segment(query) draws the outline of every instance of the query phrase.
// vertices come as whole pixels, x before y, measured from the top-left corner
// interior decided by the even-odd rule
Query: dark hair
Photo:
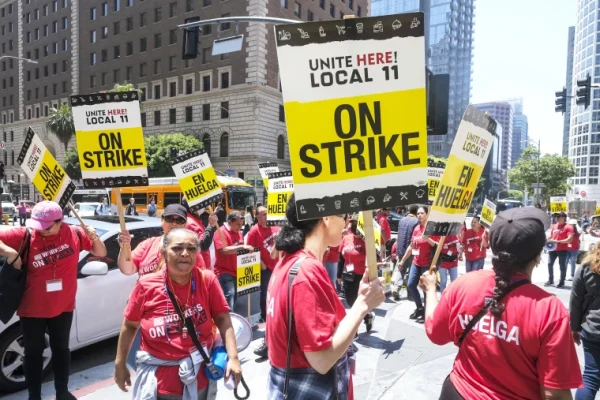
[[[410,206],[409,204],[408,211],[409,213],[415,215],[417,214],[419,206],[416,204],[411,204]]]
[[[227,216],[227,220],[228,222],[233,221],[240,220],[238,219],[243,219],[241,212],[237,211],[233,211]]]
[[[253,212],[253,207],[251,206],[247,206],[246,208],[246,212]]]
[[[292,195],[287,204],[286,213],[287,222],[281,229],[277,236],[275,245],[277,250],[291,254],[303,248],[305,244],[306,237],[313,232],[322,220],[323,219],[312,219],[299,221],[298,219],[295,200],[295,195]]]
[[[475,220],[476,220],[480,221],[481,219],[480,215],[476,215],[472,217],[472,221]]]
[[[493,293],[493,298],[490,305],[490,312],[498,318],[503,312],[505,308],[505,304],[500,302],[499,300],[504,294],[510,283],[510,281],[513,275],[518,272],[524,272],[537,255],[533,259],[527,260],[520,260],[513,254],[504,251],[500,251],[492,256],[492,263],[495,274],[495,280],[496,284]]]
[[[419,206],[417,209],[417,213],[418,211],[419,207],[420,208],[424,210],[427,215],[428,213],[428,207],[423,205]]]

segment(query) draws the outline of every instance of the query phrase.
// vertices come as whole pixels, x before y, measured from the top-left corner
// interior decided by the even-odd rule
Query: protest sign
[[[260,290],[261,273],[260,248],[255,248],[253,252],[246,250],[237,250],[237,296],[240,297]]]
[[[288,201],[294,190],[294,185],[291,171],[287,171],[283,172],[274,172],[268,174],[268,182],[269,186],[268,191],[267,214],[267,225],[271,226],[284,224],[286,220],[286,210]]]
[[[437,162],[431,159],[428,159],[428,198],[429,202],[433,202],[438,192],[441,178],[444,171],[445,165],[443,162]]]
[[[485,198],[484,203],[482,208],[480,221],[483,226],[490,228],[494,220],[496,213],[496,204],[489,200],[490,199]]]
[[[374,236],[374,245],[377,252],[380,252],[381,248],[381,227],[376,219],[372,219],[373,230]],[[367,236],[365,232],[365,222],[364,213],[360,212],[358,215],[357,230],[358,235],[365,241]],[[371,211],[367,211],[365,212],[371,213]]]
[[[92,188],[144,186],[148,186],[148,175],[140,113],[139,96],[135,90],[131,92],[103,93],[84,95],[75,95],[70,98],[76,132],[77,145],[84,188]]]
[[[563,196],[554,196],[556,197],[551,197],[551,213],[558,213],[562,212],[566,213],[567,211],[568,205],[567,198]]]
[[[302,220],[427,201],[427,149],[424,22],[422,13],[406,14],[275,26],[277,46],[298,217]]]
[[[392,291],[392,263],[390,262],[380,263],[380,269],[382,273],[382,282],[381,282],[384,289],[384,293],[389,295]]]
[[[264,188],[268,190],[269,186],[268,181],[268,174],[270,173],[279,172],[279,169],[277,163],[272,162],[268,162],[266,163],[259,163],[258,165],[259,171],[263,180]]]
[[[44,199],[53,201],[59,204],[61,208],[65,208],[76,188],[69,177],[55,159],[31,127],[29,127],[27,132],[23,146],[17,159],[17,162],[34,185],[41,194]]]
[[[206,207],[223,196],[222,190],[217,178],[216,173],[205,149],[199,149],[199,150],[171,158],[171,164],[180,186],[182,192],[191,210],[194,211]]]
[[[493,136],[500,127],[493,118],[469,104],[459,127],[440,183],[440,187],[431,209],[425,231],[426,235],[446,236],[459,234],[472,201],[484,167],[494,142]]]

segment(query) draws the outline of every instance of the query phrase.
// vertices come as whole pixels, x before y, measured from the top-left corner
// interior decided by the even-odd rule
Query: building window
[[[154,35],[154,49],[160,48],[162,44],[162,35],[159,33]]]
[[[299,18],[301,18],[301,4],[300,4],[297,2],[296,1],[294,8],[294,15]]]
[[[319,0],[319,4],[320,8],[324,10],[325,8],[325,0]]]
[[[140,66],[140,77],[145,77],[147,74],[147,64],[145,63],[141,63]]]
[[[119,35],[120,33],[120,22],[118,21],[113,24],[113,34],[115,35]]]
[[[126,45],[126,56],[130,56],[133,55],[133,42],[128,42]]]
[[[202,138],[202,140],[203,146],[207,153],[210,158],[211,155],[211,139],[209,134],[207,133],[205,133]]]
[[[134,0],[127,0],[127,7],[129,7],[133,6],[134,2]]]
[[[114,71],[113,69],[113,83],[117,84],[118,83],[121,81],[120,76],[120,71],[119,69],[115,69]]]
[[[207,7],[211,5],[212,4],[212,0],[203,0],[203,7]]]
[[[160,110],[156,110],[158,111],[154,111],[154,125],[156,126],[160,126],[161,124],[161,114]]]
[[[101,75],[101,86],[105,86],[107,83],[107,73],[105,72],[104,71]]]
[[[229,118],[229,101],[224,101],[226,102],[221,102],[221,117],[222,119]]]
[[[206,64],[210,62],[209,58],[210,56],[210,48],[203,48],[202,51],[202,64]]]
[[[67,85],[67,81],[63,81],[62,84],[62,93],[66,93],[68,92]]]
[[[177,3],[175,2],[169,4],[169,18],[172,18],[176,16],[177,12]]]
[[[286,8],[288,7],[288,0],[280,0],[281,7]]]
[[[146,113],[144,112],[142,113],[141,114],[141,125],[142,127],[146,127]]]
[[[90,10],[90,20],[96,20],[96,8],[94,7],[93,6]]]
[[[102,3],[101,8],[102,12],[102,16],[107,16],[108,14],[108,5],[105,1],[105,3]]]
[[[108,61],[108,53],[106,49],[103,49],[101,52],[101,62],[103,63]]]
[[[354,8],[354,0],[348,0],[348,6],[350,10],[353,10]]]
[[[186,0],[186,12],[190,12],[194,10],[193,4],[193,0]]]
[[[205,75],[207,76],[203,76],[203,82],[202,91],[207,92],[211,90],[211,79],[210,75]]]
[[[221,88],[224,89],[229,88],[229,72],[222,72],[221,75]]]
[[[185,121],[188,122],[193,122],[193,107],[191,106],[186,106],[185,111]]]
[[[170,82],[169,85],[169,93],[170,97],[175,97],[177,94],[176,82]]]
[[[126,21],[126,29],[128,32],[133,30],[133,17],[128,17]]]
[[[314,20],[313,12],[309,11],[307,13],[307,21],[311,22],[312,21]]]
[[[91,53],[90,56],[90,65],[95,65],[97,61],[96,57],[96,53]]]
[[[161,98],[161,87],[160,85],[156,85],[154,88],[154,99],[157,100]]]
[[[115,13],[116,11],[120,11],[120,0],[114,0],[114,9]]]
[[[171,56],[169,59],[169,71],[173,71],[176,70],[176,56]]]
[[[335,6],[332,4],[330,4],[330,16],[333,18],[335,18]]]
[[[170,109],[169,110],[169,124],[176,124],[176,109],[174,108]]]
[[[170,45],[178,43],[177,42],[177,29],[173,29],[169,31],[169,43]]]
[[[357,6],[357,16],[360,17],[362,16],[362,10],[360,6]]]
[[[96,84],[96,79],[95,75],[91,75],[90,78],[90,88],[94,88]]]
[[[160,73],[160,62],[161,60],[159,59],[154,61],[154,74],[156,75]]]
[[[114,46],[113,50],[114,54],[113,59],[117,59],[120,58],[120,46],[118,45],[116,46]]]
[[[284,107],[283,105],[279,105],[279,121],[281,122],[285,122],[285,116]]]
[[[142,27],[146,26],[147,22],[147,14],[145,13],[141,13],[140,16],[140,27]]]
[[[203,121],[210,120],[210,104],[203,104],[202,111],[203,109]]]
[[[108,35],[108,28],[109,27],[105,26],[103,27],[102,28],[102,39],[107,39]]]
[[[230,29],[230,23],[221,23],[220,26],[220,31],[226,31]],[[222,16],[223,18],[230,17],[230,13],[225,13],[227,14],[222,14]]]
[[[206,25],[202,27],[202,35],[205,36],[210,35],[212,32],[212,26],[210,25]]]
[[[133,67],[131,66],[127,66],[126,69],[126,79],[129,83],[132,80],[133,76]]]
[[[146,88],[142,88],[140,89],[141,91],[141,102],[146,101]]]
[[[227,132],[225,132],[221,135],[220,142],[220,157],[227,157],[229,156],[228,139],[229,136]]]
[[[185,85],[185,93],[188,94],[192,94],[193,92],[193,80],[191,79],[187,79]]]
[[[280,159],[285,159],[285,149],[284,144],[285,146],[283,135],[279,135],[277,141],[277,158]]]
[[[162,17],[162,8],[160,7],[154,9],[154,22],[157,23],[161,21]]]
[[[147,50],[147,42],[146,38],[141,38],[140,41],[140,52],[146,52]]]
[[[96,43],[97,38],[96,33],[96,31],[94,30],[92,31],[90,31],[90,43]]]

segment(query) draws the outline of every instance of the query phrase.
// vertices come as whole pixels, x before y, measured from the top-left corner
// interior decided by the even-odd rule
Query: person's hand
[[[208,219],[209,226],[211,226],[217,228],[218,228],[218,218],[216,214],[215,213],[211,213]]]
[[[242,371],[241,366],[238,358],[232,359],[230,358],[227,363],[225,376],[224,379],[226,381],[228,380],[231,374],[233,374],[235,382],[235,386],[237,389],[238,384],[240,383]]]
[[[364,272],[359,288],[357,301],[365,305],[367,309],[366,312],[369,312],[373,309],[378,306],[385,301],[385,294],[383,286],[380,280],[376,279],[369,282],[368,271]]]
[[[580,345],[581,343],[581,336],[580,332],[574,332],[576,331],[572,332],[573,338],[573,340],[576,345]]]
[[[461,261],[463,261],[463,255],[462,254],[463,253],[459,254],[458,260]]]
[[[96,232],[95,228],[89,225],[84,224],[81,227],[84,231],[86,235],[89,239],[93,241],[99,238]]]
[[[267,268],[265,264],[261,262],[261,270],[266,270]]]
[[[341,278],[337,278],[337,282],[340,286],[341,285],[343,284],[343,280]]]
[[[437,273],[434,271],[427,271],[421,275],[419,282],[419,286],[422,290],[426,291],[431,290],[437,290]]]
[[[119,233],[118,236],[118,242],[122,248],[125,244],[130,244],[131,240],[131,237],[128,231],[125,230],[125,231]]]
[[[254,247],[250,245],[246,245],[244,246],[243,246],[245,250],[247,250],[251,252],[255,251],[254,250]]]
[[[128,392],[128,390],[131,386],[131,381],[130,372],[126,364],[120,366],[115,364],[115,369],[114,378],[116,383],[120,390],[124,392]]]

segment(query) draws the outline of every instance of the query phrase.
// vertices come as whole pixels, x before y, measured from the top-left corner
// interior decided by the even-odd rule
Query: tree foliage
[[[203,148],[203,144],[198,138],[180,133],[170,133],[147,137],[145,139],[145,148],[148,166],[148,172],[150,177],[173,177],[174,173],[170,161],[171,149],[175,149],[184,153],[194,151]]]
[[[526,191],[529,195],[533,195],[534,191],[532,185],[537,183],[537,177],[539,172],[539,182],[545,185],[541,192],[547,200],[550,196],[564,194],[571,188],[567,180],[575,175],[576,171],[574,165],[569,161],[567,157],[556,154],[546,154],[540,158],[538,167],[538,150],[532,146],[528,146],[523,152],[516,165],[509,172],[509,179],[510,183],[519,187]]]
[[[65,154],[64,159],[65,172],[71,179],[78,180],[82,178],[81,172],[78,151],[74,148],[69,148]]]
[[[69,141],[75,133],[75,129],[71,109],[67,104],[61,104],[58,109],[51,107],[50,109],[48,121],[46,123],[46,128],[57,136],[60,141],[64,146],[66,152],[67,150]]]
[[[508,195],[510,199],[521,201],[523,200],[523,193],[521,192],[523,191],[510,189],[509,191],[508,189]]]
[[[137,91],[141,99],[142,94],[142,90],[141,89],[137,89],[132,83],[125,82],[121,84],[115,84],[114,87],[108,92],[120,92]]]

